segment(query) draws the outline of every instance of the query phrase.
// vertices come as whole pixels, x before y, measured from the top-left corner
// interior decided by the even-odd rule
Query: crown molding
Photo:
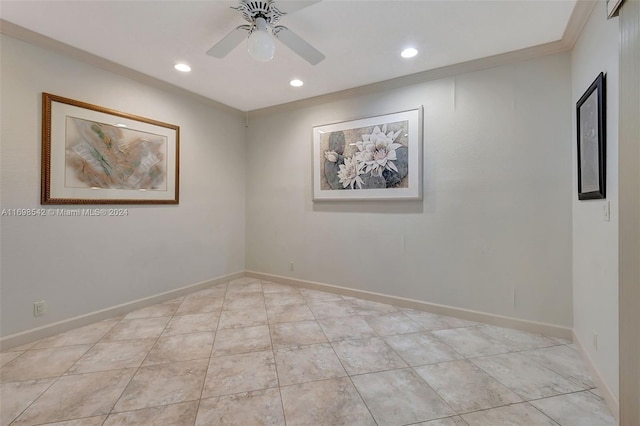
[[[267,114],[285,112],[301,108],[316,106],[322,104],[346,99],[352,97],[361,96],[440,79],[533,59],[544,56],[566,52],[572,49],[586,24],[598,1],[594,0],[577,0],[567,25],[561,39],[556,41],[487,57],[472,60],[425,71],[384,81],[283,104],[249,111],[250,116],[257,117]]]
[[[566,45],[569,50],[573,48],[582,31],[598,2],[594,0],[577,0],[577,1],[562,38],[562,42]]]
[[[244,115],[243,111],[174,85],[122,65],[53,39],[0,18],[0,33],[11,37],[34,45],[66,56],[99,68],[165,91],[176,95],[189,97],[199,102],[231,113]]]

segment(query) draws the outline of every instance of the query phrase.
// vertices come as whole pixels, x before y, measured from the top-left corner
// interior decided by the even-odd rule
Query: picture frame
[[[47,93],[42,93],[42,145],[41,204],[179,204],[179,153],[180,131],[179,126]]]
[[[618,16],[619,9],[621,5],[623,2],[623,0],[606,0],[607,12],[608,19]]]
[[[602,199],[606,198],[606,81],[605,74],[601,72],[578,101],[576,105],[577,129],[577,162],[578,184],[578,200]]]
[[[313,201],[364,200],[422,200],[422,136],[423,106],[414,109],[323,125],[313,126]]]

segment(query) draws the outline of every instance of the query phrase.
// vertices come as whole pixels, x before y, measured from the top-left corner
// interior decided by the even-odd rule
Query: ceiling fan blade
[[[273,31],[273,35],[288,47],[312,65],[315,65],[325,59],[325,55],[316,49],[303,39],[284,26],[276,26]]]
[[[294,1],[284,0],[278,2],[278,9],[284,13],[289,14],[293,13],[317,3],[318,3],[322,0],[308,0]]]
[[[208,55],[219,58],[223,58],[227,55],[244,40],[248,37],[248,32],[250,29],[250,25],[243,25],[237,27],[228,34],[211,48],[207,52]]]

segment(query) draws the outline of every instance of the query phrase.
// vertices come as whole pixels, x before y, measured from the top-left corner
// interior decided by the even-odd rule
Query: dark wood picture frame
[[[606,78],[604,73],[600,73],[576,104],[577,130],[577,162],[578,184],[578,200],[606,199]]]

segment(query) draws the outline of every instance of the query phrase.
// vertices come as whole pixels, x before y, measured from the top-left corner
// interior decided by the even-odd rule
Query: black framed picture
[[[601,199],[606,198],[606,122],[605,118],[606,104],[606,98],[605,77],[604,73],[600,73],[596,79],[577,102],[576,106],[577,126],[577,161],[578,183],[578,200]]]

